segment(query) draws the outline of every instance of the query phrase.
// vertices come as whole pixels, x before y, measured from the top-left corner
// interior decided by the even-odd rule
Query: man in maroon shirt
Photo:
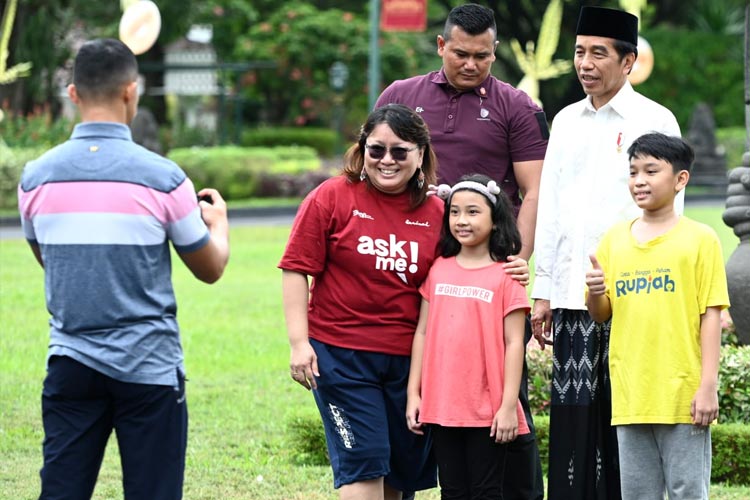
[[[548,136],[547,122],[543,112],[525,93],[492,76],[490,71],[497,45],[494,15],[490,9],[473,4],[467,4],[454,9],[448,17],[443,35],[437,35],[437,51],[444,63],[441,70],[395,82],[385,89],[376,102],[376,108],[389,103],[405,104],[419,112],[430,128],[432,143],[438,157],[440,182],[454,184],[465,173],[482,173],[499,182],[516,207],[518,225],[523,239],[523,249],[520,256],[528,260],[532,254],[539,182]]]
[[[447,18],[443,34],[437,36],[437,52],[442,58],[443,66],[441,70],[395,82],[385,89],[376,102],[375,108],[391,103],[405,104],[420,113],[430,129],[431,141],[439,162],[438,174],[440,182],[454,184],[463,174],[474,173],[485,174],[499,183],[514,205],[523,246],[519,256],[528,261],[533,253],[539,182],[549,134],[545,114],[525,93],[489,74],[497,45],[497,30],[492,10],[475,4],[466,4],[453,9]],[[505,476],[505,498],[543,499],[542,470],[533,429],[528,438],[519,438],[512,444]],[[533,425],[528,405],[525,364],[520,397],[528,421]],[[527,341],[532,332],[527,328]]]

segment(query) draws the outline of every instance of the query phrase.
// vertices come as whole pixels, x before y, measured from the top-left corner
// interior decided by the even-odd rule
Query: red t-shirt
[[[351,183],[345,176],[337,176],[324,182],[308,195],[301,205],[294,222],[286,249],[278,267],[285,270],[300,272],[313,277],[308,313],[309,336],[321,342],[339,347],[398,355],[410,355],[412,341],[417,322],[421,298],[418,290],[436,256],[444,204],[440,198],[430,197],[416,210],[409,210],[408,194],[390,195],[383,193],[363,182]]]
[[[504,382],[505,345],[504,340],[504,316],[518,309],[530,310],[525,289],[519,282],[508,276],[499,262],[478,269],[465,269],[458,264],[455,257],[437,259],[420,291],[430,304],[423,356],[421,394],[420,421],[453,427],[489,427],[502,402]],[[530,433],[520,401],[517,405],[518,434]]]

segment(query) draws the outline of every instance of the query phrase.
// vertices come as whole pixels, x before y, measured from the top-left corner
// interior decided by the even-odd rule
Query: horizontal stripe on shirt
[[[162,244],[166,239],[167,235],[164,227],[151,215],[133,215],[110,213],[59,213],[55,214],[36,216],[33,220],[33,226],[25,223],[24,228],[26,238],[41,245],[140,245],[145,246]],[[199,218],[188,217],[171,225],[177,230],[168,232],[180,235],[173,243],[178,248],[204,241],[202,237],[206,232]]]
[[[119,182],[84,182],[55,182],[41,185],[29,191],[21,190],[19,194],[24,218],[31,218],[35,216],[65,212],[90,212],[117,213],[137,215],[153,215],[159,218],[160,223],[165,224],[183,218],[195,208],[195,194],[191,185],[184,182],[168,194],[142,185]]]

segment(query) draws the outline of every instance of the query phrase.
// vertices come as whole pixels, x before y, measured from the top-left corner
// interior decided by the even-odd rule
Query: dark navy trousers
[[[124,496],[125,500],[181,500],[184,474],[188,422],[184,377],[179,376],[179,388],[120,382],[65,356],[52,356],[49,361],[42,396],[42,412],[45,435],[43,446],[44,464],[40,474],[42,486],[40,500],[85,500],[91,498],[109,437],[114,429],[118,442],[122,466]]]

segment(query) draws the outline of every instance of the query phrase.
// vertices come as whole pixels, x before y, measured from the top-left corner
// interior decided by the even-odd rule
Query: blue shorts
[[[313,391],[324,425],[328,450],[334,477],[334,487],[382,477],[389,486],[399,491],[413,491],[434,488],[437,483],[437,466],[431,451],[431,442],[428,432],[423,437],[408,431],[405,417],[406,407],[406,392],[410,362],[409,357],[338,348],[310,339],[317,356],[320,375],[317,379],[317,390]]]

